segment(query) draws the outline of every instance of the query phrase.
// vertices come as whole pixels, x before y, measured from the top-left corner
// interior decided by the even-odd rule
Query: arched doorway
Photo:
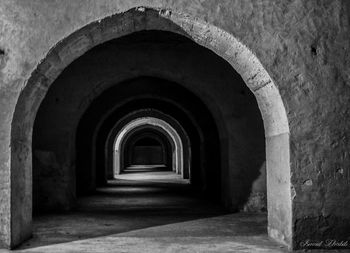
[[[172,135],[178,148],[174,157],[173,167],[178,174],[182,169],[183,171],[182,175],[186,179],[190,179],[190,174],[192,161],[191,152],[191,142],[187,132],[184,129],[178,121],[169,115],[155,109],[146,108],[146,109],[137,110],[119,119],[116,123],[111,126],[111,130],[101,143],[105,142],[104,150],[105,152],[103,158],[101,159],[106,172],[105,177],[107,179],[112,179],[118,170],[119,158],[117,151],[116,153],[117,148],[118,136],[121,136],[127,124],[131,124],[131,122],[137,122],[141,125],[148,123],[156,122],[156,125],[161,125],[163,130],[167,129],[168,134]],[[183,149],[181,152],[181,145]]]
[[[45,96],[48,88],[52,82],[68,64],[94,46],[117,37],[145,29],[164,30],[178,33],[191,38],[200,45],[210,49],[230,63],[235,70],[240,74],[246,84],[255,96],[264,122],[266,143],[267,179],[267,193],[269,213],[269,233],[272,237],[291,245],[292,225],[289,150],[289,131],[287,117],[278,91],[273,82],[256,57],[243,45],[232,36],[208,24],[179,14],[166,11],[158,12],[151,9],[140,8],[123,14],[119,14],[102,22],[92,24],[86,28],[73,34],[52,50],[29,80],[19,99],[12,124],[11,142],[13,146],[11,158],[11,170],[23,176],[14,179],[13,185],[19,184],[24,177],[26,182],[31,181],[30,165],[31,161],[31,134],[35,117],[41,101]],[[18,187],[16,197],[13,201],[14,209],[14,223],[12,231],[14,240],[13,244],[17,244],[30,235],[31,215],[28,211],[31,206],[31,183],[25,183],[25,187]],[[113,19],[117,20],[121,18],[132,21],[130,25],[123,26],[123,29],[117,30],[109,23]],[[141,19],[142,23],[137,23]]]
[[[175,150],[175,145],[169,137],[165,135],[157,129],[144,127],[145,128],[137,129],[129,133],[121,143],[120,152],[121,152],[120,167],[119,171],[122,173],[136,165],[143,166],[164,167],[168,170],[173,171],[173,157]]]
[[[123,127],[117,135],[115,140],[114,149],[115,153],[114,160],[115,158],[114,167],[115,174],[118,174],[119,170],[119,150],[121,150],[121,144],[123,137],[131,131],[140,126],[147,125],[152,128],[159,128],[160,131],[165,132],[165,135],[168,136],[170,143],[172,143],[173,150],[174,156],[173,154],[171,169],[184,176],[184,178],[188,178],[190,173],[189,170],[189,166],[184,166],[184,160],[186,160],[185,164],[190,164],[190,156],[186,155],[184,149],[183,142],[187,140],[182,140],[180,136],[172,126],[163,120],[155,118],[150,117],[146,117],[131,121],[131,122]],[[189,148],[191,147],[187,146]]]

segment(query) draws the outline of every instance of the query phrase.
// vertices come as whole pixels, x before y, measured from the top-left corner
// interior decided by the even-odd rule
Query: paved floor
[[[229,214],[218,205],[210,202],[200,195],[190,191],[190,186],[176,175],[170,172],[158,172],[145,175],[135,173],[123,175],[117,180],[110,182],[109,186],[98,190],[95,195],[80,199],[76,210],[65,214],[51,214],[34,218],[34,234],[33,238],[21,246],[16,252],[153,252],[272,252],[286,252],[285,248],[270,240],[266,234],[266,214],[247,214],[241,213]]]

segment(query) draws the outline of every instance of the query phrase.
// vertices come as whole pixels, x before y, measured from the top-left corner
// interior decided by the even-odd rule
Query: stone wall
[[[350,9],[348,0],[299,0],[273,1],[254,0],[190,1],[152,0],[118,1],[104,0],[72,1],[68,0],[56,1],[36,0],[38,1],[3,0],[0,4],[0,91],[0,143],[0,214],[1,218],[0,233],[1,245],[8,246],[15,244],[27,237],[29,233],[13,238],[9,236],[10,231],[17,233],[18,228],[10,226],[9,210],[19,210],[16,206],[16,202],[10,202],[10,194],[26,200],[26,195],[17,189],[31,189],[31,182],[24,180],[19,184],[10,184],[10,166],[15,164],[16,158],[31,162],[31,154],[11,158],[11,149],[22,150],[31,148],[21,144],[26,141],[25,137],[11,140],[11,133],[15,130],[15,126],[11,129],[13,114],[19,95],[34,69],[54,45],[78,29],[95,20],[138,6],[147,6],[172,10],[204,20],[232,34],[253,51],[277,85],[283,100],[287,112],[290,130],[291,166],[293,206],[293,240],[295,248],[308,237],[316,240],[328,238],[328,236],[338,237],[349,236],[344,233],[349,226],[350,186],[349,158],[350,142],[348,126],[350,117],[348,106],[350,97],[349,24]],[[11,175],[16,175],[17,171],[12,171]]]

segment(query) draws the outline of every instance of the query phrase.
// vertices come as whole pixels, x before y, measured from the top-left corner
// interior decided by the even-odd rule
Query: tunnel
[[[153,132],[149,130],[145,130],[140,133],[135,133],[126,140],[122,145],[121,152],[123,155],[124,165],[121,166],[122,171],[130,170],[137,165],[142,166],[164,167],[168,169],[173,170],[173,165],[172,163],[173,159],[172,155],[174,151],[165,136],[160,135],[158,132]]]
[[[35,192],[34,197],[34,210],[69,209],[74,206],[75,200],[80,196],[93,192],[113,178],[113,163],[110,152],[114,152],[110,139],[117,138],[118,132],[131,120],[154,114],[171,126],[181,130],[186,145],[179,156],[185,154],[183,163],[188,165],[185,178],[191,178],[191,184],[224,205],[229,210],[236,211],[242,209],[254,192],[253,183],[259,179],[265,160],[264,128],[258,106],[254,97],[234,69],[212,52],[200,46],[189,39],[170,32],[146,31],[132,34],[97,46],[69,65],[56,80],[42,103],[35,121],[33,137],[34,162],[33,167]],[[122,145],[120,159],[122,171],[133,165],[141,165],[139,159],[146,165],[153,159],[170,170],[176,170],[173,156],[175,143],[168,136],[153,127],[134,130]],[[147,135],[150,143],[156,142],[151,152],[151,145],[141,151],[142,141],[147,143]],[[266,195],[266,186],[259,186],[261,195]]]
[[[349,211],[349,120],[348,57],[349,4],[345,1],[260,1],[130,1],[37,1],[1,1],[0,92],[0,248],[13,249],[19,248],[21,252],[88,252],[92,251],[159,252],[207,251],[230,252],[246,252],[349,248],[350,218]]]
[[[135,192],[142,191],[149,201],[157,199],[157,194],[152,195],[153,189],[162,192],[161,203],[166,204],[173,194],[201,200],[207,207],[186,206],[186,201],[177,203],[191,212],[175,218],[177,221],[240,212],[266,213],[267,207],[264,125],[256,99],[237,72],[222,58],[188,38],[172,32],[151,30],[132,33],[96,46],[71,63],[54,81],[38,110],[33,129],[33,217],[59,212],[86,212],[91,209],[103,212],[112,209],[116,212],[129,209],[136,216],[149,212],[147,206],[139,207],[136,213],[132,204],[120,207],[116,202],[139,197]],[[168,207],[152,206],[152,211],[160,211]],[[92,235],[100,235],[108,232],[100,228]],[[99,197],[102,206],[94,206]],[[193,210],[199,211],[197,216],[193,214]],[[102,202],[108,197],[110,202]],[[147,226],[141,221],[140,226]]]

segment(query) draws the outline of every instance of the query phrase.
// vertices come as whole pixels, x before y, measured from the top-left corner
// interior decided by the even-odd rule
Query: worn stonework
[[[19,134],[14,141],[11,137],[17,130],[17,123],[12,123],[17,100],[32,73],[52,48],[64,38],[93,21],[140,6],[146,6],[164,9],[164,15],[169,14],[173,11],[203,20],[231,34],[250,49],[255,54],[271,77],[279,91],[287,114],[290,132],[290,154],[293,214],[293,248],[299,247],[302,240],[309,239],[326,239],[330,235],[343,235],[348,236],[350,224],[350,177],[349,164],[350,136],[349,132],[350,74],[350,34],[349,30],[350,10],[348,0],[311,0],[265,1],[261,0],[235,1],[170,1],[152,0],[118,1],[107,0],[95,1],[43,1],[2,0],[0,4],[0,122],[0,245],[8,247],[15,245],[28,236],[29,231],[19,237],[10,238],[9,234],[21,228],[11,228],[9,212],[18,210],[15,198],[26,200],[26,193],[17,193],[23,185],[29,190],[31,185],[18,167],[11,172],[10,167],[16,165],[15,161],[27,161],[31,164],[31,155],[20,157],[11,157],[11,149],[21,150],[30,149],[25,143],[27,137]],[[85,46],[98,38],[82,37],[77,38],[66,51],[62,50],[60,56],[52,54],[51,62],[55,62],[59,57],[62,62],[69,61],[71,53],[79,54],[90,48]],[[40,76],[42,84],[35,94],[29,94],[34,99],[39,94],[45,92],[46,84],[59,73],[55,68],[66,64],[49,65],[44,66],[47,77]],[[10,177],[15,178],[17,171],[23,180],[17,184],[10,184]],[[274,143],[274,135],[267,142]],[[31,134],[30,123],[26,132]],[[214,40],[210,43],[221,43]]]
[[[263,163],[260,169],[260,173],[259,177],[255,180],[252,186],[250,195],[248,200],[244,206],[242,211],[249,212],[263,212],[267,211],[267,205],[266,184],[266,163]]]

